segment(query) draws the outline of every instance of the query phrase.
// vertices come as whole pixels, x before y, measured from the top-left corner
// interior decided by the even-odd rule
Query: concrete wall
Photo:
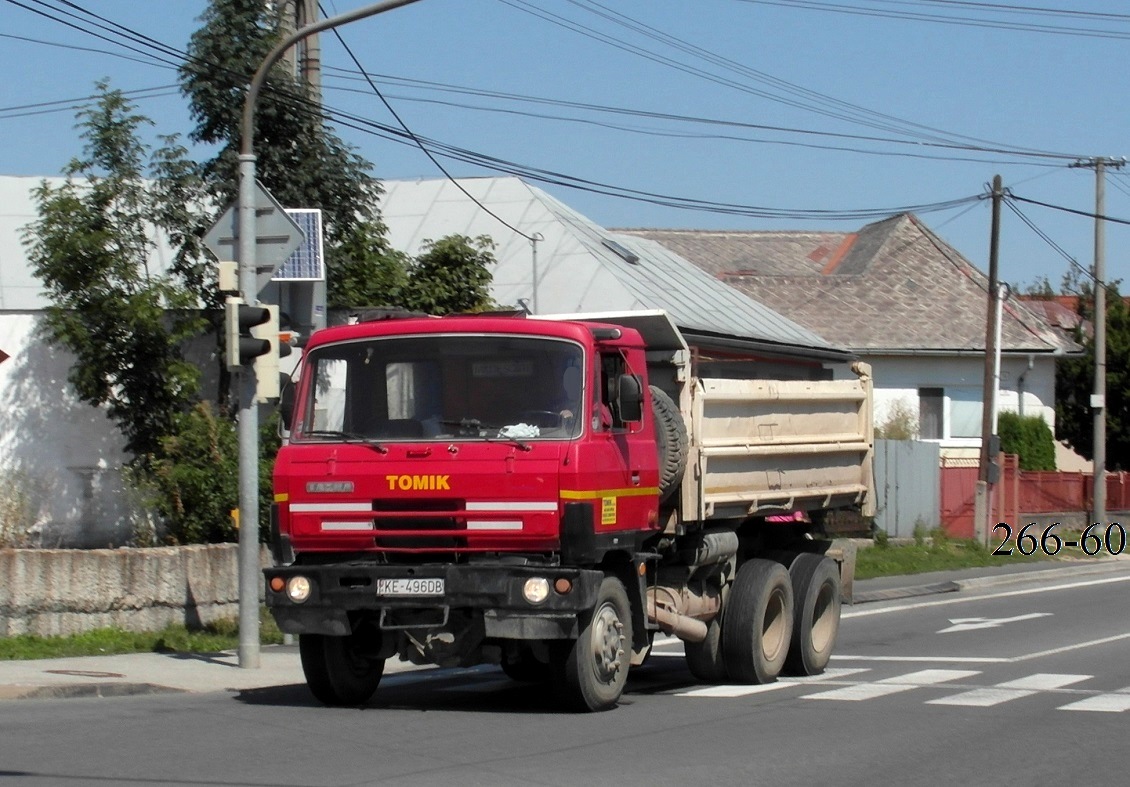
[[[238,544],[222,544],[136,549],[56,550],[48,549],[0,550],[0,637],[27,634],[43,636],[68,635],[109,627],[138,631],[156,631],[171,623],[199,626],[219,619],[238,617]],[[264,552],[263,562],[270,560]]]

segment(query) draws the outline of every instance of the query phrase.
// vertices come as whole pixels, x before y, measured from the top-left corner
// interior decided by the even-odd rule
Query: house
[[[646,229],[618,230],[619,234],[657,242],[751,298],[782,313],[836,345],[847,348],[872,365],[876,402],[876,423],[880,426],[908,412],[920,439],[939,442],[944,455],[975,457],[980,445],[985,360],[988,278],[912,214],[902,214],[866,226],[856,232],[716,231]],[[999,408],[1043,417],[1054,429],[1055,359],[1079,350],[1067,332],[1049,324],[1045,317],[1010,295],[1002,306]]]

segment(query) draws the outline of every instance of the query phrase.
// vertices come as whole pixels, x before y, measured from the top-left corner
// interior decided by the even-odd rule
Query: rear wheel
[[[834,561],[822,555],[802,553],[792,562],[789,570],[796,607],[791,645],[784,670],[793,675],[815,675],[823,672],[829,661],[837,638],[841,609],[841,583],[838,569]]]
[[[311,634],[299,634],[299,648],[302,667],[309,687],[316,699],[329,706],[351,706],[362,705],[370,699],[379,685],[386,660],[369,655],[377,650],[368,637],[355,634],[345,636],[331,636]]]
[[[736,575],[727,606],[722,636],[723,657],[730,679],[742,683],[762,684],[774,681],[783,667],[789,650],[793,626],[793,594],[789,573],[781,564],[770,560],[752,559],[743,564]]]
[[[577,641],[557,643],[552,653],[552,665],[555,681],[555,689],[563,702],[574,710],[597,711],[612,708],[618,703],[626,684],[630,664],[632,635],[630,604],[623,584],[615,577],[605,577],[600,587],[595,608],[585,621]]]

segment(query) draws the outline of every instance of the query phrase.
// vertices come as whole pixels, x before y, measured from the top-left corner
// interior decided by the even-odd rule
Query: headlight
[[[306,576],[293,576],[287,581],[286,590],[288,596],[293,603],[303,603],[310,597],[311,591],[311,582]]]
[[[523,595],[526,601],[532,604],[539,604],[545,601],[548,596],[550,587],[548,580],[544,578],[531,578],[526,580],[523,587]]]

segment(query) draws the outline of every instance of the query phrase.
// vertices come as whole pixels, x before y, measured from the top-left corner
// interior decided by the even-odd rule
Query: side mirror
[[[638,377],[630,374],[624,374],[619,377],[618,386],[618,411],[621,420],[625,422],[637,422],[642,420],[642,406],[643,400],[641,383]]]
[[[285,377],[285,379],[282,383],[279,402],[279,410],[281,423],[284,429],[288,432],[291,430],[295,401],[295,384],[289,377]]]

